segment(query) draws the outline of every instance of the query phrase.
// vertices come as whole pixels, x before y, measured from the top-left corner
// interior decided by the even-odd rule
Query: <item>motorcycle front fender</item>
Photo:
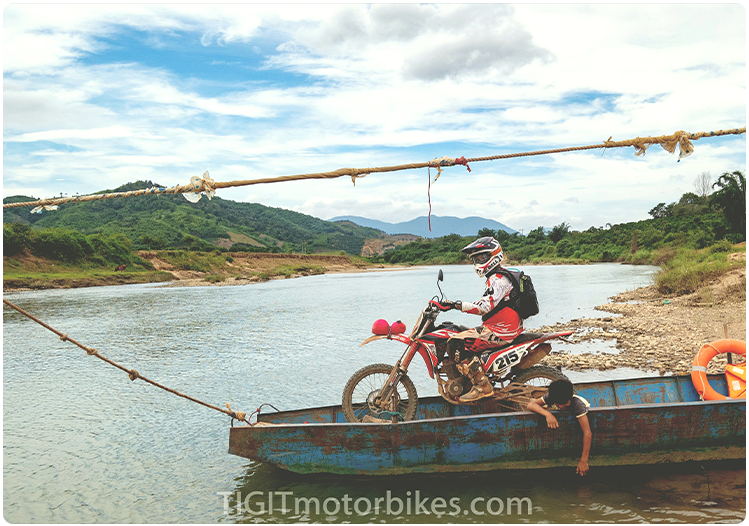
[[[435,377],[434,369],[437,364],[436,357],[433,358],[431,354],[425,349],[423,345],[419,345],[417,350],[424,360],[428,371],[431,378],[434,379]]]
[[[398,341],[402,343],[409,344],[411,339],[403,334],[396,334],[391,336],[385,335],[374,335],[366,339],[361,343],[359,345],[360,347],[367,344],[377,340],[385,339],[389,339]]]

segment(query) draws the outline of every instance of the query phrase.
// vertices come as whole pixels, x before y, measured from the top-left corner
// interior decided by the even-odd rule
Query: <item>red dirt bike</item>
[[[383,319],[385,330],[378,327],[376,322],[373,330],[378,332],[362,342],[360,346],[382,339],[392,339],[408,345],[395,366],[384,364],[371,364],[357,371],[348,381],[343,391],[342,404],[345,416],[349,422],[362,422],[367,417],[390,420],[395,415],[405,420],[413,420],[419,402],[416,389],[407,373],[413,359],[418,353],[424,359],[429,375],[437,381],[439,394],[451,404],[464,405],[457,399],[472,388],[470,380],[458,372],[455,362],[447,355],[448,338],[468,328],[446,321],[435,327],[435,322],[441,311],[434,305],[434,301],[445,301],[439,284],[444,278],[440,269],[437,284],[441,297],[434,296],[421,313],[410,335],[405,335],[405,326],[398,321],[389,327]],[[549,333],[545,334],[528,332],[521,334],[508,344],[498,339],[498,347],[489,349],[478,354],[485,373],[495,388],[503,388],[511,382],[540,387],[545,387],[555,379],[568,379],[556,368],[537,364],[550,353],[551,346],[548,340],[570,336],[572,332]]]

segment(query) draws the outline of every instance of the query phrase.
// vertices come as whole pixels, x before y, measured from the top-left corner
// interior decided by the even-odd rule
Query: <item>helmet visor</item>
[[[485,263],[490,259],[491,255],[489,252],[483,252],[472,256],[471,258],[475,265],[476,264],[483,264]]]

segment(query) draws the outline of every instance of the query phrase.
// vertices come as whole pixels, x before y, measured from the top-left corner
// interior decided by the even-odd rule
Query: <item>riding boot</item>
[[[459,370],[464,374],[469,377],[473,385],[472,390],[459,398],[459,402],[473,402],[493,395],[494,391],[493,387],[485,374],[478,358],[474,358],[468,365],[460,364],[458,366]]]

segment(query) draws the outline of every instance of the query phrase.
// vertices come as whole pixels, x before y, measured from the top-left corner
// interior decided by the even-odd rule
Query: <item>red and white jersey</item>
[[[509,296],[513,287],[509,278],[500,274],[494,273],[487,278],[484,294],[480,299],[475,302],[462,302],[462,311],[468,313],[482,315],[487,314],[503,300]]]
[[[499,303],[508,298],[513,289],[513,285],[509,278],[497,273],[493,273],[487,279],[484,295],[477,302],[462,302],[461,310],[466,313],[484,315],[493,310]],[[505,307],[483,322],[483,325],[506,341],[510,341],[523,332],[522,321],[513,309]]]

